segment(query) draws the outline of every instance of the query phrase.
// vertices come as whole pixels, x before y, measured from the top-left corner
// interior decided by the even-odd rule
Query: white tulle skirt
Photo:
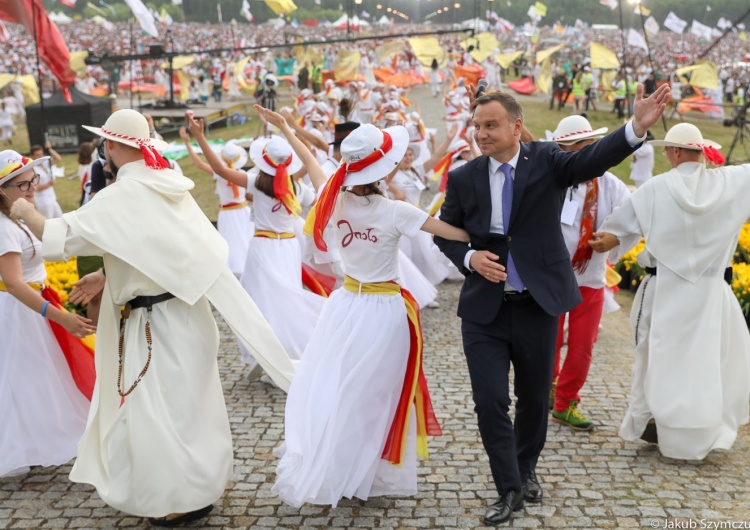
[[[442,258],[443,256],[439,249],[434,243],[430,234],[421,230],[413,237],[400,237],[400,249],[414,264],[425,277],[429,281],[434,285],[438,285],[448,277],[450,271]]]
[[[437,290],[433,284],[427,279],[407,256],[401,251],[399,251],[399,276],[398,283],[412,294],[421,309],[425,308],[429,304],[435,301],[437,297]]]
[[[253,237],[249,245],[244,271],[241,277],[241,284],[251,296],[292,359],[300,359],[305,348],[312,334],[326,299],[303,288],[302,281],[300,248],[296,238],[284,239],[274,239],[259,237]],[[255,362],[242,345],[240,345],[243,360],[254,366]]]
[[[272,490],[288,504],[298,507],[307,502],[335,506],[342,497],[366,499],[371,496],[388,495],[414,495],[417,489],[415,421],[410,422],[406,453],[401,466],[391,465],[381,457],[400,396],[409,353],[410,335],[404,302],[401,296],[360,294],[338,289],[329,298],[296,373],[287,399],[285,415],[285,443],[274,452],[282,458],[277,467],[277,480]]]
[[[249,206],[246,207],[226,210],[220,210],[217,219],[217,227],[220,234],[226,241],[229,248],[228,265],[233,274],[239,278],[244,270],[249,243],[253,236],[254,230],[254,224],[251,218],[251,210]]]
[[[76,455],[76,446],[85,429],[90,402],[77,389],[64,356],[46,320],[6,292],[0,292],[0,336],[3,342],[0,357],[0,451],[0,476],[24,473],[31,466],[53,466],[65,464]]]

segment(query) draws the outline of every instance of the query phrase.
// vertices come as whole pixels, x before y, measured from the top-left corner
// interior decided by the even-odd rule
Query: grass
[[[520,101],[524,109],[525,123],[527,127],[536,138],[544,138],[546,130],[554,131],[560,119],[571,113],[567,106],[563,111],[549,110],[547,102],[538,97],[524,97]],[[218,201],[214,191],[214,182],[211,176],[196,169],[187,157],[179,161],[185,175],[194,180],[195,187],[192,193],[195,199],[209,218],[215,221],[218,211]],[[62,155],[66,174],[72,178],[58,179],[55,188],[58,199],[64,211],[70,211],[78,206],[80,198],[80,186],[77,176],[77,154]],[[726,155],[737,129],[723,127],[720,121],[709,120],[698,116],[690,116],[685,120],[695,122],[701,129],[704,136],[724,145],[723,151]],[[215,128],[210,131],[210,138],[227,140],[244,136],[256,136],[258,132],[258,119],[253,115],[245,124],[227,128]],[[600,103],[598,112],[588,112],[589,120],[594,128],[608,126],[611,132],[622,124],[610,111],[611,103]],[[11,148],[23,153],[28,153],[28,138],[25,125],[17,127]],[[658,174],[670,170],[666,157],[661,156],[661,148],[656,148],[655,165],[654,173]],[[610,170],[629,185],[629,159]],[[427,107],[433,100],[419,97],[423,89],[426,96],[429,89],[425,87],[419,87],[411,92],[415,100],[424,99],[423,106]],[[651,130],[656,138],[663,138],[665,132],[660,122]],[[437,127],[440,134],[444,134],[440,123],[427,117],[425,125]],[[667,119],[667,127],[677,124],[679,120]],[[180,140],[174,135],[164,139],[169,141]],[[429,116],[426,111],[422,116]]]

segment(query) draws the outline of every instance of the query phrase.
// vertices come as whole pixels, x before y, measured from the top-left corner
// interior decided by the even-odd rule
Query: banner
[[[341,49],[337,54],[333,69],[334,73],[335,79],[339,81],[350,81],[358,79],[358,72],[361,59],[361,55],[358,51]]]
[[[666,28],[678,34],[682,34],[687,25],[687,22],[681,19],[674,14],[674,12],[670,11],[663,24]]]
[[[75,81],[75,74],[70,68],[70,54],[65,42],[56,25],[50,20],[41,0],[17,0],[12,2],[0,2],[0,20],[22,24],[32,39],[36,40],[39,57],[59,82],[66,96],[66,100],[71,101],[67,86]],[[34,39],[34,33],[35,27],[37,32],[36,39]]]
[[[274,11],[277,15],[282,14],[287,14],[291,13],[297,9],[297,7],[292,0],[264,0],[270,9]]]
[[[627,43],[628,45],[641,48],[644,50],[648,51],[648,46],[644,37],[641,33],[637,31],[632,28],[630,28],[628,32]]]
[[[710,27],[701,23],[696,20],[693,20],[690,32],[695,35],[704,40],[708,41],[712,40],[712,32]]]
[[[600,2],[599,3],[610,8],[612,10],[617,9],[618,5],[619,5],[617,0],[600,0]]]
[[[647,33],[652,37],[657,35],[659,31],[660,27],[658,23],[652,15],[644,22],[644,27]]]
[[[619,60],[616,54],[601,44],[594,42],[590,44],[591,68],[614,69],[619,69],[621,65]]]
[[[536,63],[541,64],[554,53],[563,49],[567,46],[564,42],[559,45],[537,52],[536,57]]]
[[[447,61],[447,55],[445,51],[440,45],[436,37],[426,36],[420,37],[412,37],[407,40],[412,48],[416,57],[424,67],[429,67],[433,59],[437,59],[439,66],[444,67]]]
[[[495,58],[498,63],[501,67],[505,69],[509,69],[512,65],[514,61],[524,55],[524,50],[508,53],[496,55]]]
[[[401,52],[404,48],[405,42],[400,40],[391,40],[380,45],[375,48],[375,53],[378,65],[379,67],[385,66],[385,62],[391,57]]]
[[[133,13],[135,17],[138,21],[143,31],[153,37],[158,37],[158,33],[152,13],[148,9],[141,0],[124,0]]]
[[[552,77],[551,64],[551,60],[548,56],[542,63],[535,81],[535,85],[538,91],[545,94],[549,94],[551,85]]]

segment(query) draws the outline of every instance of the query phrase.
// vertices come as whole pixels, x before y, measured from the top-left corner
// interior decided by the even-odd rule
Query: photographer
[[[272,74],[266,74],[263,81],[259,86],[255,93],[255,96],[261,106],[272,111],[275,111],[276,96],[277,96],[276,88],[278,84],[277,78]]]

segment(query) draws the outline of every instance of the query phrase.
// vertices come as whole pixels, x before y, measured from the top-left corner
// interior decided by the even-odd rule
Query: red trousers
[[[597,338],[599,325],[601,318],[604,299],[604,288],[596,289],[585,287],[579,287],[583,301],[569,313],[568,337],[567,341],[568,347],[567,353],[561,370],[560,365],[560,353],[564,340],[564,327],[565,315],[560,316],[559,320],[553,376],[553,380],[557,379],[554,408],[558,411],[563,411],[567,409],[571,401],[580,401],[579,393],[585,382],[591,365],[593,348]]]

